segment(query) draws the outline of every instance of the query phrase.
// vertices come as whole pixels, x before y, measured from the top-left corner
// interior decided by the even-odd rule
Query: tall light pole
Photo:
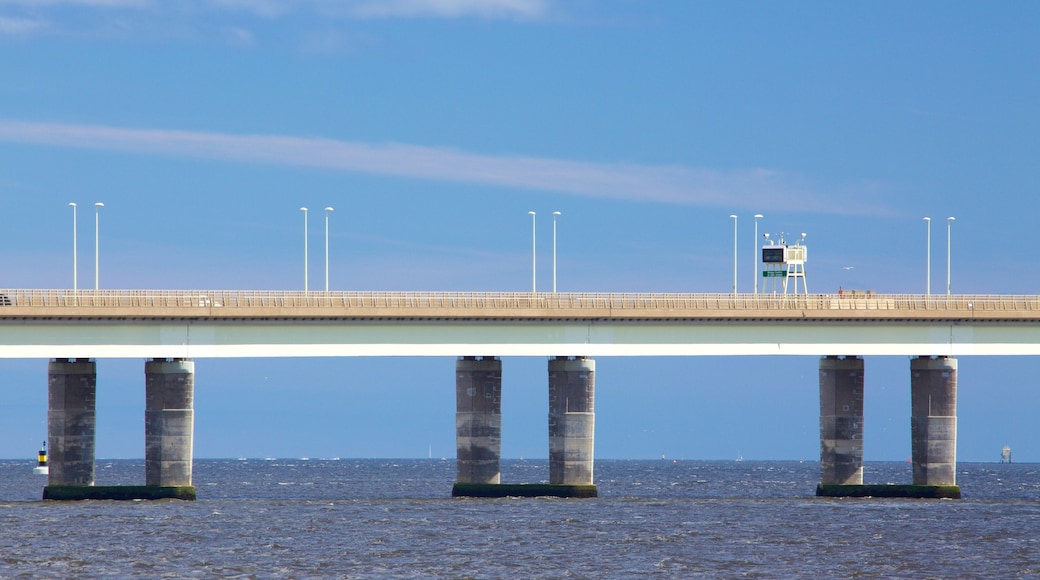
[[[737,219],[737,215],[733,214],[729,216],[733,221],[734,230],[733,247],[734,247],[733,256],[734,265],[733,272],[733,294],[737,295]]]
[[[947,218],[947,279],[946,292],[949,296],[951,292],[951,226],[955,218],[951,216]]]
[[[308,208],[302,206],[300,209],[304,216],[304,292],[308,293],[308,212]]]
[[[324,208],[325,214],[325,292],[329,292],[329,214],[335,209],[331,207]]]
[[[532,293],[536,293],[536,238],[535,234],[536,212],[532,211],[528,211],[532,219]]]
[[[753,274],[752,283],[753,281],[754,294],[758,294],[758,283],[757,285],[758,278],[759,262],[758,264],[759,257],[758,244],[757,240],[758,236],[758,220],[764,217],[762,214],[755,214],[754,232]]]
[[[101,202],[96,202],[95,204],[95,290],[96,292],[99,288],[99,209],[105,205]]]
[[[71,201],[68,205],[72,207],[73,211],[73,287],[74,293],[78,292],[78,273],[77,250],[77,204]]]
[[[931,261],[930,226],[931,218],[927,216],[923,218],[927,225],[926,230],[927,230],[926,253],[926,295],[930,295],[930,275]]]
[[[557,250],[556,252],[557,244],[557,228],[556,224],[558,215],[559,216],[563,214],[559,211],[554,211],[553,214],[553,290],[554,295],[557,291]]]

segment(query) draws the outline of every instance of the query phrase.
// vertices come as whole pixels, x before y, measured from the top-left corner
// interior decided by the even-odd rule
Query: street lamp
[[[733,257],[734,262],[733,275],[733,294],[737,295],[737,215],[733,214],[729,216],[733,220],[734,232],[734,239],[733,244],[734,248]]]
[[[308,209],[305,207],[301,207],[300,210],[304,216],[304,292],[308,293],[308,213]]]
[[[73,211],[73,288],[75,294],[78,290],[78,274],[77,251],[77,204],[71,201],[68,205],[72,207]]]
[[[331,207],[324,208],[325,214],[325,292],[329,292],[329,214],[335,209]]]
[[[927,223],[926,260],[926,295],[930,295],[930,275],[931,259],[930,252],[931,254],[930,243],[930,227],[931,217],[924,217],[923,220]]]
[[[536,212],[532,211],[528,212],[532,219],[532,293],[536,293],[536,245],[535,228]]]
[[[951,226],[955,218],[951,216],[947,218],[947,283],[946,294],[950,296],[951,288],[951,237]]]
[[[105,205],[101,202],[96,202],[95,204],[95,291],[99,290],[99,209]]]
[[[553,291],[554,295],[557,291],[557,250],[556,252],[557,244],[557,228],[556,224],[558,215],[559,216],[563,214],[559,211],[554,211],[553,214]]]
[[[758,244],[757,240],[758,236],[758,220],[764,217],[762,214],[755,214],[754,217],[755,221],[754,226],[754,236],[753,243],[754,241],[753,268],[753,277],[752,279],[754,291],[756,295],[758,292],[758,275],[759,265],[758,261],[759,259]]]

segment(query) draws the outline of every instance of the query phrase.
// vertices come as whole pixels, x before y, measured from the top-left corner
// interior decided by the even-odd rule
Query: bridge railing
[[[207,308],[265,310],[276,312],[322,309],[332,311],[355,310],[512,310],[558,312],[592,310],[703,311],[824,310],[922,312],[951,312],[958,311],[1007,312],[1040,311],[1040,296],[1030,295],[811,294],[807,295],[655,293],[540,293],[518,292],[408,292],[280,291],[258,290],[241,291],[227,290],[40,290],[12,289],[0,291],[0,317],[22,308],[45,309],[129,309],[168,310]]]

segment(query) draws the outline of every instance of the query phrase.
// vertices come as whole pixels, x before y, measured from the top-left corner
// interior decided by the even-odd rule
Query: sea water
[[[40,502],[45,476],[32,475],[33,461],[0,461],[0,577],[99,578],[168,576],[210,578],[443,578],[816,577],[1010,578],[1040,574],[1040,464],[959,464],[958,475],[963,500],[831,499],[813,497],[820,470],[817,462],[596,461],[596,481],[601,496],[594,499],[481,499],[449,497],[456,470],[452,460],[196,460],[193,473],[199,501],[116,502],[112,501]],[[97,461],[96,482],[100,485],[143,484],[143,460]],[[548,482],[547,461],[502,461],[503,483]],[[870,463],[865,469],[865,483],[910,483],[910,466],[902,463]]]

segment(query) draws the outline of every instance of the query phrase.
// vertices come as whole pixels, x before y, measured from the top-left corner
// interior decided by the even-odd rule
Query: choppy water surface
[[[690,577],[875,576],[928,578],[969,577],[1002,578],[1040,574],[1040,542],[1035,531],[1040,517],[1040,465],[960,464],[958,478],[965,500],[822,499],[813,497],[820,467],[813,462],[596,461],[600,498],[587,500],[535,499],[450,499],[455,462],[434,460],[200,460],[195,464],[196,502],[39,502],[45,477],[31,475],[32,461],[0,461],[0,577],[111,577],[172,575],[190,577],[629,577],[633,576]],[[143,461],[98,461],[97,484],[142,484]],[[540,482],[549,477],[546,461],[513,461],[503,463],[503,482]],[[868,464],[867,483],[908,483],[911,478],[907,464]]]

